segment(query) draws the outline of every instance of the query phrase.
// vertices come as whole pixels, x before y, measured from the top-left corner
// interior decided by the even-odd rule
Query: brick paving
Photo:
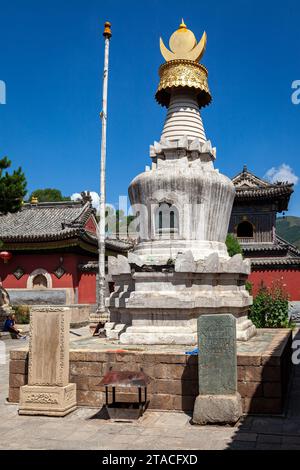
[[[190,424],[190,416],[184,413],[163,412],[147,411],[139,421],[127,423],[112,422],[93,418],[98,410],[90,408],[79,408],[73,413],[64,418],[18,416],[17,405],[7,404],[6,399],[8,392],[8,354],[9,350],[16,347],[16,341],[8,340],[4,343],[6,347],[6,364],[0,364],[0,449],[79,449],[84,450],[93,449],[112,450],[117,449],[178,450],[182,449],[193,450],[251,449],[300,449],[300,366],[295,366],[285,416],[279,417],[250,416],[244,419],[234,427],[226,426],[194,426]]]

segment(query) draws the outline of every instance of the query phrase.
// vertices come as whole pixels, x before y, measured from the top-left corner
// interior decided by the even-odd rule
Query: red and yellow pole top
[[[111,28],[111,23],[108,21],[106,21],[104,25],[104,29],[103,36],[106,38],[110,39],[112,35]]]

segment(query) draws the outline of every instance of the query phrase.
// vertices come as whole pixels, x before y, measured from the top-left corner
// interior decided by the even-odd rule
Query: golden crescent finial
[[[198,62],[200,61],[205,52],[207,41],[207,35],[205,31],[204,32],[201,38],[201,39],[197,45],[188,53],[186,58],[189,60],[194,60],[192,61]]]
[[[176,59],[175,54],[172,52],[165,46],[163,41],[161,37],[160,40],[160,50],[163,57],[166,61],[167,62]]]
[[[171,35],[169,43],[171,51],[166,47],[161,37],[160,40],[160,50],[162,55],[167,62],[172,60],[181,59],[190,60],[195,62],[199,62],[205,51],[207,40],[207,36],[205,31],[203,34],[201,39],[198,44],[192,31],[186,28],[183,18],[178,30],[177,30]]]

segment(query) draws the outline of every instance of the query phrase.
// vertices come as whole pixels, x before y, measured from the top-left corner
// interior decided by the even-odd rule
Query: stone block
[[[145,264],[143,259],[141,258],[137,255],[131,252],[129,252],[128,255],[128,262],[132,264],[134,264],[140,267],[141,267]]]
[[[237,369],[237,380],[240,381],[244,381],[246,380],[246,376],[245,367],[243,366],[238,366]]]
[[[212,253],[206,258],[204,263],[203,272],[208,273],[215,273],[219,271],[220,267],[220,262],[219,258],[218,253]]]
[[[261,362],[263,366],[280,366],[282,356],[281,355],[273,354],[266,354],[261,356]]]
[[[123,352],[119,352],[115,354],[115,360],[117,363],[122,362],[133,364],[139,363],[142,361],[142,357],[141,354],[136,354],[129,351],[125,351]]]
[[[235,424],[239,419],[242,414],[242,403],[240,393],[236,393],[232,395],[198,395],[195,402],[193,414],[193,423],[202,425],[209,424],[226,423]]]
[[[27,348],[21,348],[23,349],[11,350],[10,353],[10,360],[24,360],[28,358],[28,352]]]
[[[20,394],[20,389],[19,387],[17,388],[10,387],[9,390],[9,396],[8,398],[10,403],[17,403],[19,402]]]
[[[28,370],[28,362],[25,360],[11,360],[9,366],[9,373],[12,374],[27,374]]]
[[[237,365],[240,366],[260,366],[261,364],[261,354],[252,355],[250,354],[244,355],[238,354],[237,359]]]
[[[95,407],[101,406],[104,402],[104,396],[102,391],[88,391],[78,390],[77,393],[77,399],[78,405],[84,406]]]
[[[69,384],[69,340],[70,318],[70,310],[62,307],[57,307],[50,306],[46,307],[37,307],[31,310],[30,321],[30,335],[28,369],[28,385],[21,386],[20,393],[20,399],[19,414],[31,415],[64,416],[72,411],[76,408],[76,384]],[[16,378],[19,374],[11,374],[10,381],[21,380]],[[24,381],[25,376],[20,374]]]
[[[195,400],[195,395],[190,395],[192,396],[186,395],[177,395],[173,397],[173,409],[179,411],[186,411],[190,412],[193,411]]]
[[[263,395],[263,388],[262,383],[258,382],[238,382],[238,390],[241,396],[244,397],[250,397],[248,398],[255,397],[262,397]]]
[[[184,365],[180,364],[158,364],[157,367],[154,367],[153,374],[152,376],[157,378],[166,379],[179,380],[181,379],[184,372]],[[147,374],[147,370],[146,366],[144,370]]]
[[[108,271],[109,275],[117,275],[119,274],[118,263],[118,259],[114,256],[108,256]]]
[[[156,355],[157,357],[157,362],[172,364],[183,364],[183,365],[187,363],[188,357],[187,355],[182,353],[183,354],[172,354]],[[197,364],[197,360],[196,359],[195,364]]]
[[[127,274],[131,272],[131,269],[128,260],[125,256],[121,255],[118,255],[117,259],[118,265],[118,270],[119,274]]]
[[[65,386],[54,386],[26,385],[20,388],[20,397],[19,414],[26,415],[65,416],[76,409],[76,384],[69,384]]]
[[[60,307],[49,307],[32,309],[30,320],[30,339],[29,352],[28,375],[28,385],[40,385],[67,386],[69,378],[69,336],[70,314],[70,310]]]
[[[262,380],[263,374],[263,368],[260,366],[248,366],[246,367],[245,368],[245,381],[254,382],[259,382]]]
[[[188,251],[178,254],[176,258],[175,265],[175,272],[195,272],[196,270],[196,264],[192,253],[189,249]]]
[[[90,377],[84,377],[75,375],[75,376],[70,375],[70,381],[71,383],[75,383],[76,385],[77,390],[90,390],[90,385],[89,381]],[[97,379],[99,384],[100,380],[100,379]]]
[[[10,300],[12,305],[65,305],[68,300],[68,290],[66,289],[9,289]]]
[[[20,387],[26,384],[26,378],[25,374],[10,374],[9,377],[9,386],[14,388],[15,387]]]
[[[150,400],[149,407],[150,409],[165,410],[174,410],[174,396],[169,394],[153,394]]]
[[[199,395],[231,395],[236,392],[237,382],[237,366],[236,343],[236,327],[235,318],[231,315],[226,314],[222,315],[217,314],[215,315],[204,315],[199,317],[198,322],[198,337],[199,353],[198,357],[199,367]]]
[[[72,376],[92,376],[101,377],[103,371],[103,367],[102,363],[92,362],[72,362],[70,365],[70,372]]]
[[[156,380],[154,384],[154,387],[155,393],[164,394],[176,395],[180,395],[182,392],[182,382],[179,380]]]

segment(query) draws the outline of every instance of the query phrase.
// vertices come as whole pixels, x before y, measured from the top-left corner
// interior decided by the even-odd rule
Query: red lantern
[[[1,251],[0,254],[0,258],[3,259],[4,263],[7,263],[12,257],[12,253],[7,251]]]

